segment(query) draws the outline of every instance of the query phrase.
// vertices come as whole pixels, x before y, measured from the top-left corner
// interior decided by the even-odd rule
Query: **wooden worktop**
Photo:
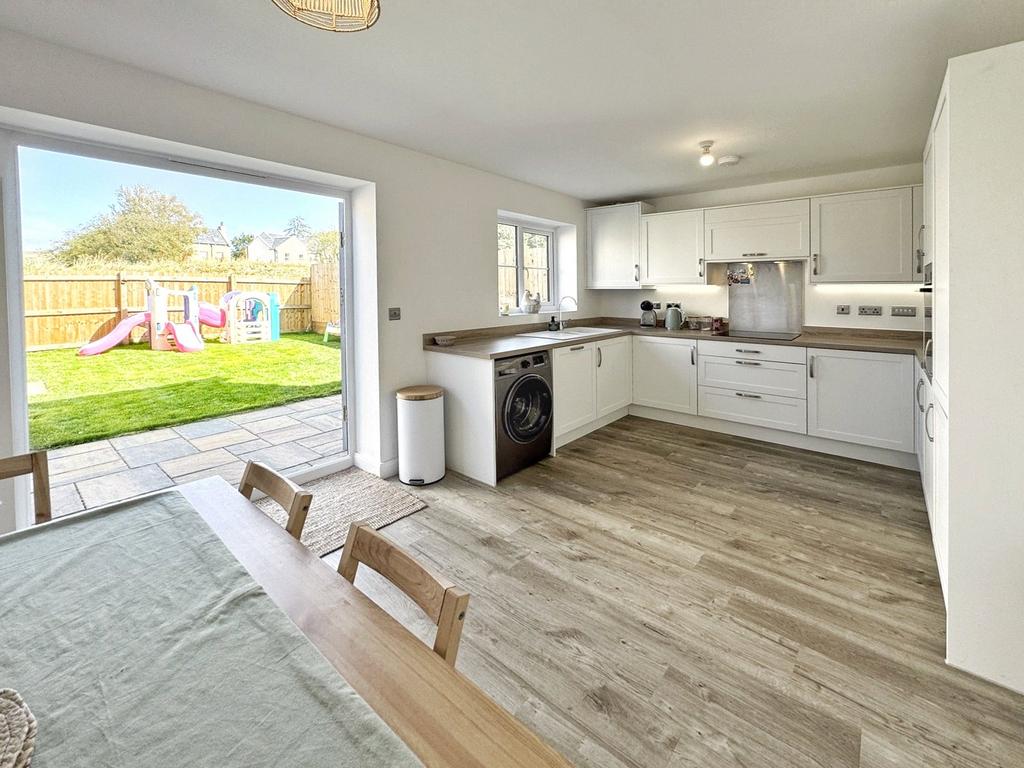
[[[443,347],[432,343],[433,334],[425,336],[423,348],[427,351],[485,359],[497,359],[626,335],[639,335],[675,338],[714,340],[736,340],[744,337],[715,335],[708,331],[668,330],[661,326],[656,328],[639,327],[636,321],[605,318],[574,321],[571,326],[600,327],[607,328],[609,333],[566,340],[555,340],[538,337],[519,336],[514,334],[539,330],[531,326],[507,326],[453,333],[464,338],[451,346]],[[923,353],[921,332],[821,327],[806,326],[802,334],[793,340],[778,340],[751,338],[746,341],[767,344],[917,355],[920,360]]]

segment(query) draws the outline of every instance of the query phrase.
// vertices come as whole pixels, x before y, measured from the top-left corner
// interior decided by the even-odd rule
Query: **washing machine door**
[[[505,400],[503,411],[503,423],[506,434],[517,443],[526,444],[535,440],[544,433],[552,418],[552,393],[549,385],[540,375],[530,374],[518,379],[511,387]]]

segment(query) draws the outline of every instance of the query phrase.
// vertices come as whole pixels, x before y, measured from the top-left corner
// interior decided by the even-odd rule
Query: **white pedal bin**
[[[403,388],[397,391],[398,453],[400,481],[408,485],[426,485],[441,480],[445,474],[444,417],[444,389],[430,384]]]

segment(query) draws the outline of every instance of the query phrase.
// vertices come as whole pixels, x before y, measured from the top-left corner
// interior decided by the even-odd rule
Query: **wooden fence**
[[[221,277],[110,275],[26,276],[24,280],[26,346],[27,351],[79,346],[110,332],[119,320],[131,314],[146,311],[146,282],[151,276],[163,287],[173,290],[186,290],[196,285],[201,301],[217,305],[223,294],[233,290],[246,290],[278,294],[281,310],[281,333],[289,333],[313,330],[323,333],[323,317],[337,317],[339,304],[338,265],[312,265],[311,277],[297,280],[234,276]],[[180,305],[174,301],[168,315],[172,321],[183,317]],[[134,330],[133,340],[139,340],[146,331],[145,325]],[[220,330],[204,327],[204,335],[216,338]]]

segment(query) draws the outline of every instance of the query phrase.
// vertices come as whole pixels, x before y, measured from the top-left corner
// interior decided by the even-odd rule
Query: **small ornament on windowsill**
[[[539,314],[541,305],[540,293],[534,294],[527,289],[523,294],[520,304],[520,309],[523,314]]]

